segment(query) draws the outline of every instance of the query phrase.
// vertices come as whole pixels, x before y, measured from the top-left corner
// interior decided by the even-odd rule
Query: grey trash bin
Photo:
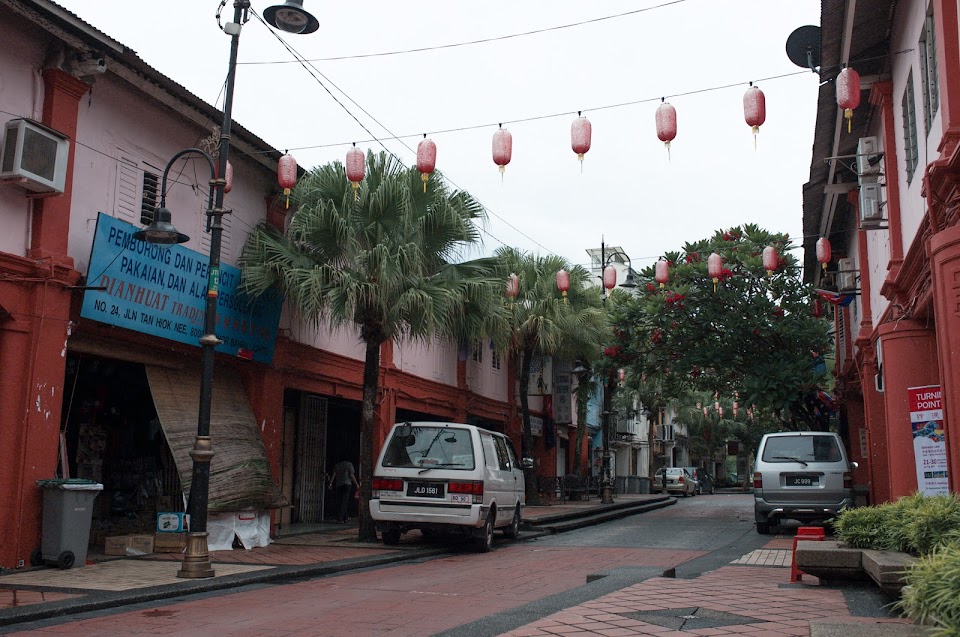
[[[43,489],[41,547],[32,557],[31,562],[37,565],[45,563],[55,565],[67,570],[75,565],[83,566],[86,560],[92,516],[93,501],[103,488],[102,484],[82,479],[52,479],[37,481],[38,486]]]

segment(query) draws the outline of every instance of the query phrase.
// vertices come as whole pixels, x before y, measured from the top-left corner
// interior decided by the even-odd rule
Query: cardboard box
[[[152,535],[139,534],[141,535],[128,535],[107,537],[105,540],[105,545],[104,554],[111,556],[120,556],[150,554],[154,552],[154,536]]]
[[[104,553],[109,556],[121,556],[126,555],[126,549],[129,536],[125,535],[123,536],[116,536],[106,537],[104,543]]]
[[[133,535],[129,536],[130,540],[129,546],[132,550],[140,552],[144,554],[149,554],[154,552],[154,534],[143,534],[141,535]]]
[[[182,552],[186,545],[186,532],[177,533],[159,532],[154,535],[154,551],[158,553],[177,553]]]

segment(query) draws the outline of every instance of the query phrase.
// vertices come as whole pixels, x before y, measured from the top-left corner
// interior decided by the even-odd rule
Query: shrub
[[[911,568],[906,575],[906,584],[902,591],[902,598],[897,604],[898,609],[905,613],[915,622],[933,626],[932,634],[938,637],[955,637],[960,634],[960,552],[960,542],[949,542],[942,545],[931,554],[920,558]]]
[[[889,524],[888,513],[893,506],[885,503],[884,505],[847,509],[839,513],[834,522],[834,531],[837,537],[852,548],[865,548],[874,549],[881,548],[890,542],[887,537]]]
[[[912,512],[912,517],[904,519],[903,532],[907,551],[921,556],[930,554],[937,548],[948,540],[951,535],[960,538],[960,499],[953,495],[941,495],[925,498],[921,505]]]
[[[960,499],[953,495],[932,496],[914,495],[903,497],[892,503],[846,510],[840,513],[836,519],[834,525],[836,535],[850,547],[908,552],[917,555],[926,555],[951,538],[960,542]]]

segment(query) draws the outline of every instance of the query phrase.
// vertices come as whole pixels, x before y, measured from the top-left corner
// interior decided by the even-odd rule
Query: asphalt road
[[[365,635],[412,636],[439,635],[490,636],[516,629],[544,616],[675,569],[678,578],[691,578],[726,564],[763,545],[770,537],[757,535],[753,528],[751,495],[717,494],[682,499],[674,506],[566,533],[519,542],[499,542],[489,555],[463,551],[419,561],[282,584],[259,585],[53,620],[18,627],[12,635],[110,636],[152,634],[205,635],[361,636]]]

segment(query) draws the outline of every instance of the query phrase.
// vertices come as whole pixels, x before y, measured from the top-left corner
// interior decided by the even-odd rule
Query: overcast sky
[[[819,0],[609,0],[604,2],[503,0],[468,2],[445,0],[342,2],[304,0],[304,6],[319,19],[320,29],[312,35],[283,35],[289,45],[307,59],[353,56],[444,45],[500,37],[591,20],[583,25],[472,45],[396,55],[313,62],[314,73],[370,132],[365,131],[301,64],[287,63],[294,58],[265,26],[252,18],[241,35],[233,118],[280,150],[288,149],[307,168],[343,158],[352,141],[364,149],[381,150],[377,137],[404,161],[413,164],[420,135],[427,132],[438,146],[437,166],[453,184],[474,194],[490,210],[484,249],[489,252],[503,243],[534,252],[560,254],[575,263],[587,264],[586,250],[605,242],[623,247],[637,268],[649,265],[658,255],[732,225],[754,223],[801,240],[801,190],[809,173],[819,78],[793,65],[785,55],[785,39],[799,26],[819,23]],[[208,102],[221,106],[231,40],[217,28],[215,0],[56,0],[83,19],[137,52],[143,60]],[[753,80],[766,95],[767,116],[756,145],[743,117],[742,96]],[[664,96],[678,112],[678,133],[669,155],[656,135],[654,112]],[[580,109],[593,123],[593,145],[581,167],[570,147],[570,125]],[[513,158],[502,178],[491,158],[491,138],[500,121],[513,133]],[[260,13],[275,0],[253,0],[253,9]],[[232,1],[223,11],[225,20],[232,16]],[[471,131],[439,132],[480,125]]]

